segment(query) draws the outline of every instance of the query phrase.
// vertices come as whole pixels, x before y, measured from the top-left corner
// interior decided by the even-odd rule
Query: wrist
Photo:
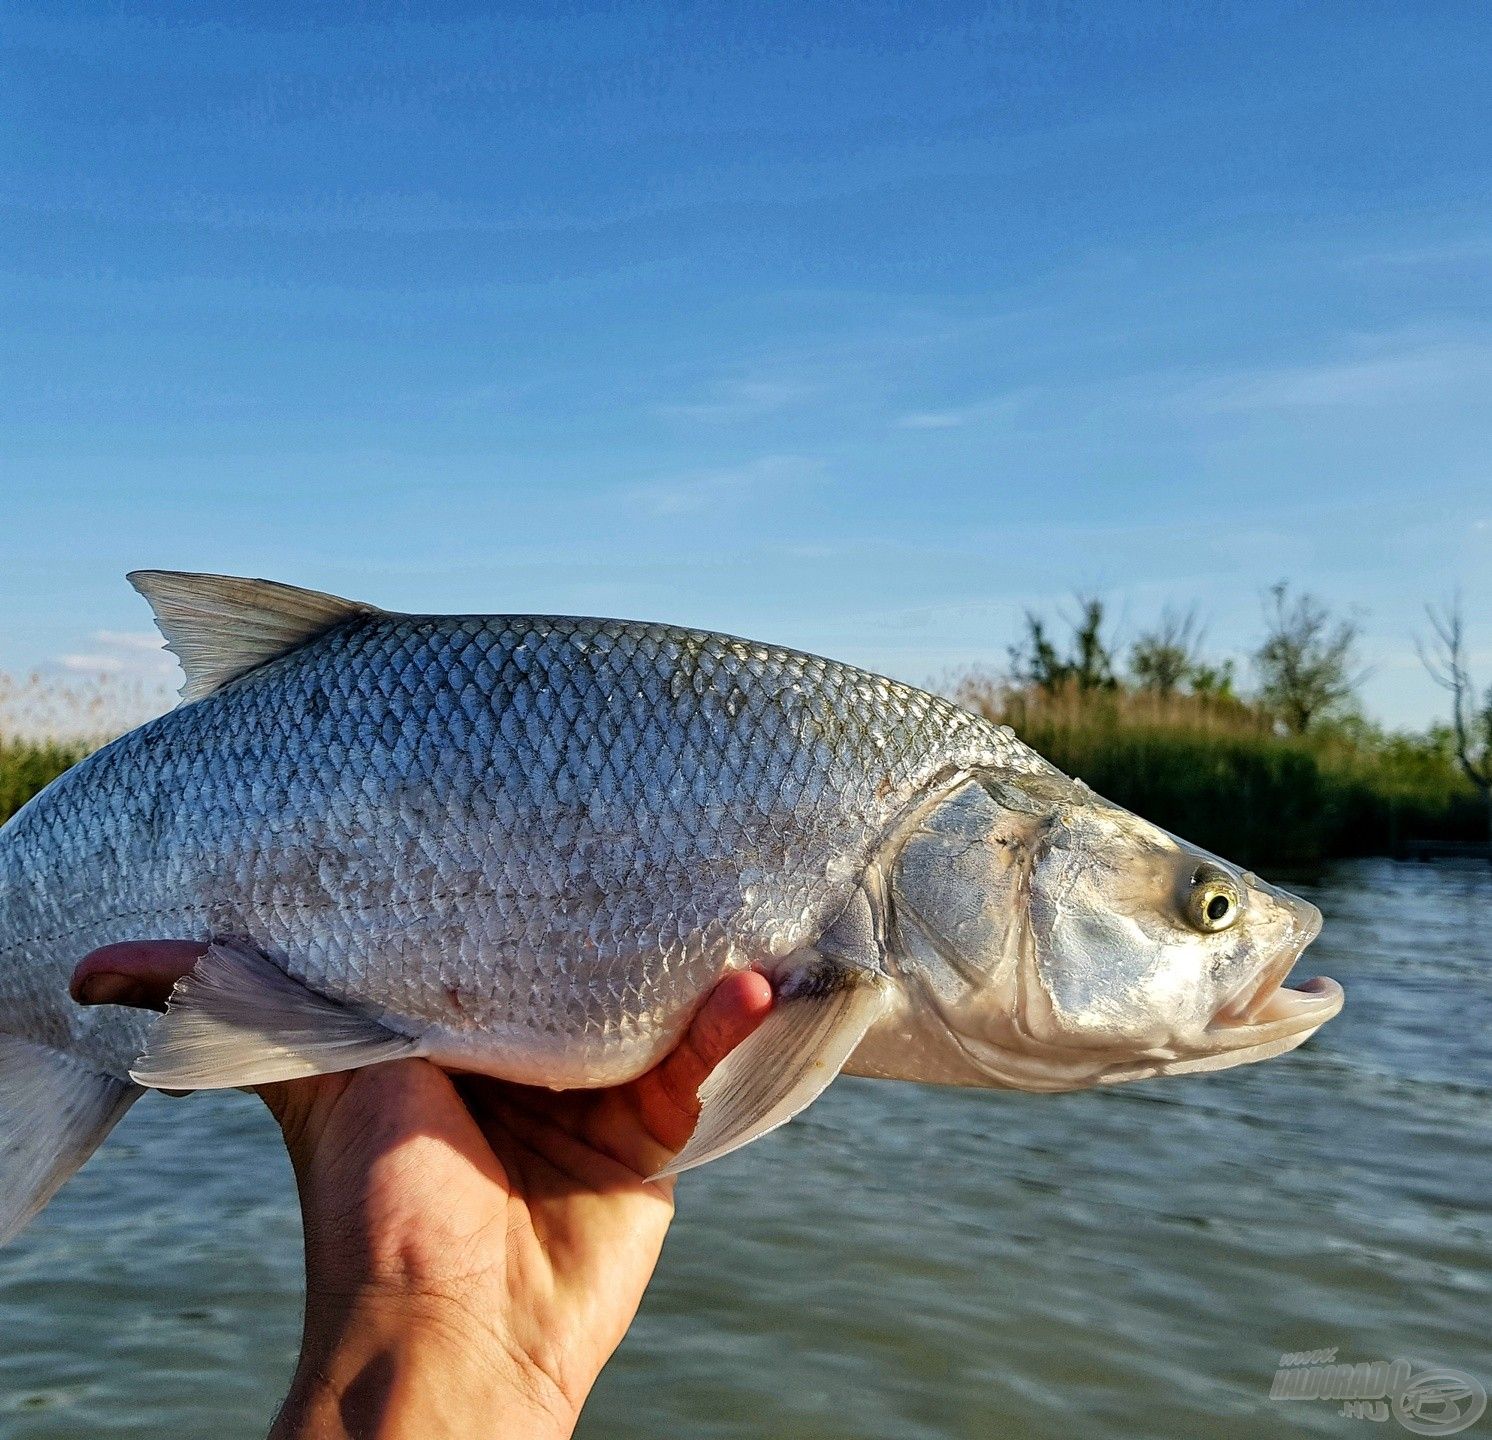
[[[459,1307],[427,1297],[371,1291],[350,1296],[308,1298],[305,1340],[294,1381],[269,1440],[466,1440],[470,1437],[569,1440],[580,1411],[551,1377],[501,1343],[500,1338]]]

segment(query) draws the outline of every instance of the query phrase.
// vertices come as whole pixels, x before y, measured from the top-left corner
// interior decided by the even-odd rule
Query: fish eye
[[[1187,919],[1196,928],[1207,933],[1215,933],[1228,928],[1236,921],[1241,911],[1242,898],[1234,882],[1222,871],[1210,866],[1201,866],[1194,872],[1185,906]]]

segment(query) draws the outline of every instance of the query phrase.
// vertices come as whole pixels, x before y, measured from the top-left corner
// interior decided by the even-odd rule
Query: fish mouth
[[[1181,1046],[1179,1053],[1158,1054],[1137,1062],[1117,1066],[1098,1077],[1098,1084],[1107,1085],[1159,1075],[1182,1075],[1218,1071],[1275,1057],[1298,1047],[1341,1010],[1346,996],[1341,985],[1327,977],[1315,977],[1294,988],[1284,983],[1307,946],[1320,931],[1321,917],[1314,907],[1299,901],[1296,921],[1279,956],[1258,970],[1217,1012],[1196,1043]]]
[[[1312,906],[1299,916],[1288,941],[1278,958],[1266,964],[1219,1009],[1205,1031],[1207,1039],[1220,1050],[1251,1048],[1298,1036],[1302,1039],[1341,1011],[1346,996],[1342,986],[1330,977],[1314,977],[1295,987],[1285,984],[1304,951],[1321,931],[1321,915]]]

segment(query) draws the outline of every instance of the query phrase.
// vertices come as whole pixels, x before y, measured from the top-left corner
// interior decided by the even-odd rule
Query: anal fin
[[[244,947],[216,943],[174,988],[165,1014],[155,1025],[145,1051],[130,1072],[136,1083],[156,1088],[185,1090],[245,1087],[353,1069],[422,1053],[419,1041],[395,1033],[379,1023],[307,988],[258,952]]]
[[[135,1085],[94,1071],[67,1053],[18,1037],[0,1033],[0,1245],[11,1239],[47,1203],[66,1180],[86,1161],[142,1091]]]
[[[779,1127],[809,1105],[835,1079],[863,1036],[890,1003],[885,981],[877,975],[810,953],[807,964],[792,973],[779,988],[775,1006],[761,1025],[716,1068],[700,1088],[701,1113],[694,1132],[684,1149],[652,1178],[674,1175],[729,1153]]]

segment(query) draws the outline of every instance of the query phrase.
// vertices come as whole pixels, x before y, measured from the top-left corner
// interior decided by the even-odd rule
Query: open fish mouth
[[[1178,1075],[1216,1071],[1272,1058],[1298,1047],[1341,1010],[1345,997],[1342,986],[1328,977],[1315,977],[1294,988],[1284,983],[1301,955],[1320,930],[1320,916],[1312,908],[1296,926],[1281,954],[1258,971],[1220,1008],[1197,1042],[1186,1046],[1178,1053],[1159,1053],[1135,1062],[1115,1066],[1099,1077],[1097,1083],[1107,1085],[1163,1074]]]
[[[1220,1049],[1251,1048],[1313,1031],[1339,1013],[1346,997],[1342,985],[1328,977],[1315,977],[1293,987],[1285,983],[1307,946],[1315,939],[1321,928],[1320,915],[1313,910],[1296,929],[1279,958],[1270,962],[1219,1009],[1205,1034]]]

